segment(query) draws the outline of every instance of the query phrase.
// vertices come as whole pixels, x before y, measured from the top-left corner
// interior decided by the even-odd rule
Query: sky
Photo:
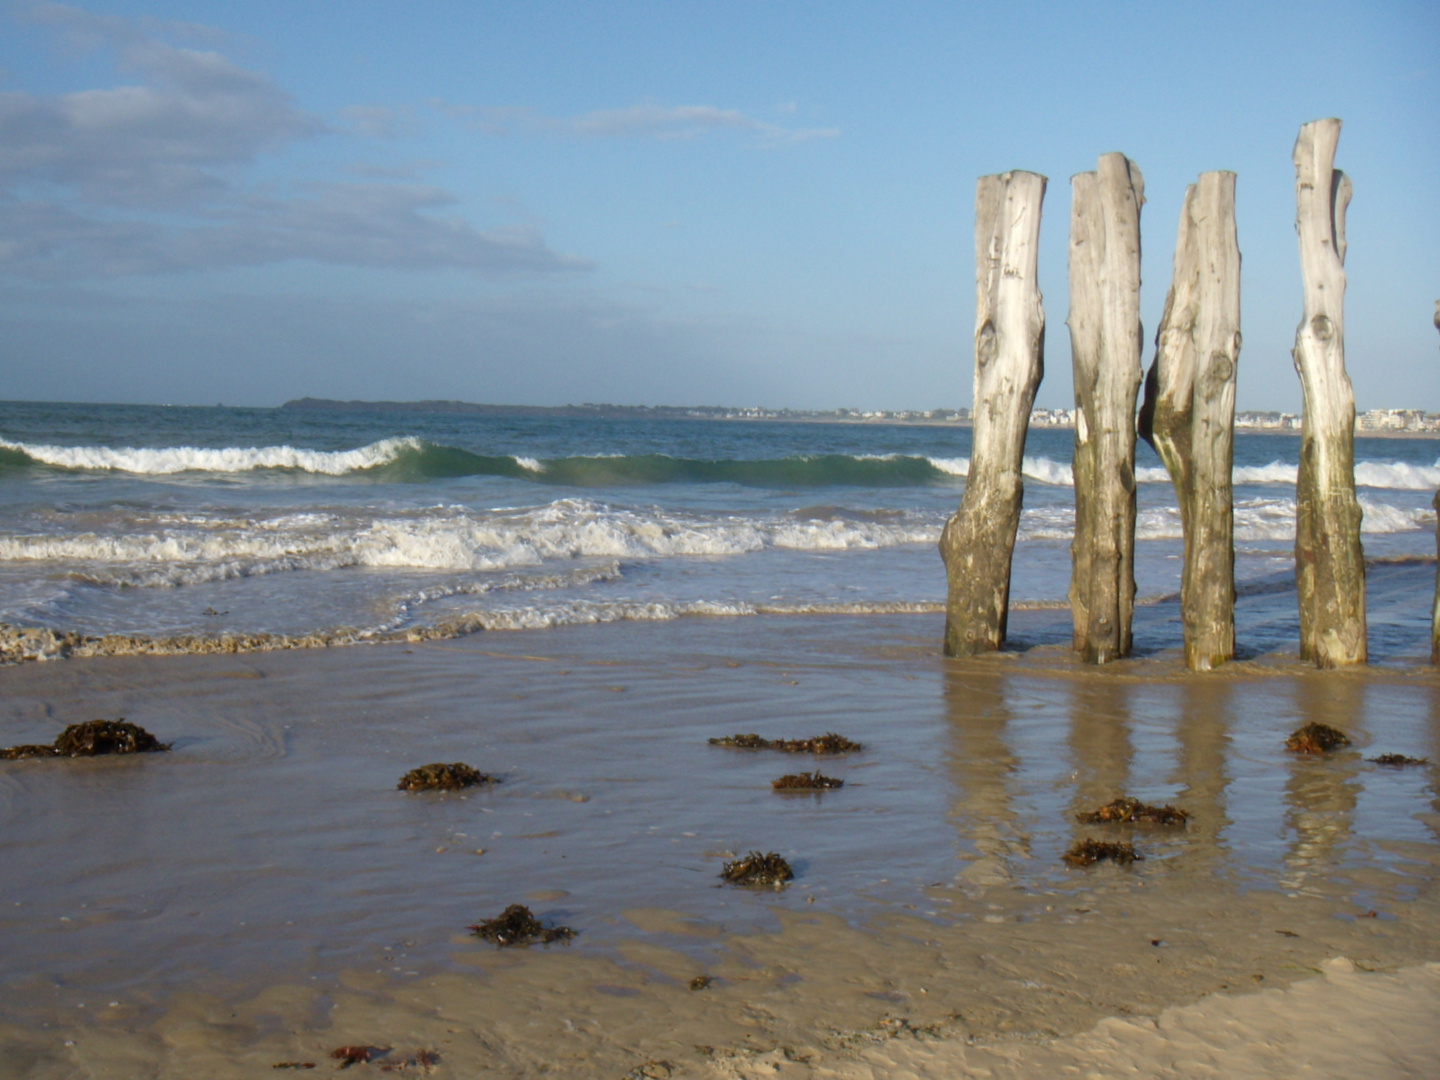
[[[1048,176],[1038,269],[1047,317],[1046,373],[1036,404],[1072,407],[1065,272],[1071,177],[1111,150],[1125,152],[1144,174],[1142,313],[1150,365],[1185,187],[1207,169],[1235,170],[1243,289],[1238,408],[1300,411],[1300,389],[1289,355],[1301,309],[1291,148],[1302,122],[1334,115],[1345,121],[1335,161],[1355,185],[1347,221],[1346,355],[1358,407],[1440,408],[1440,338],[1432,322],[1440,276],[1440,7],[1434,0],[1239,3],[931,2],[613,2],[100,0],[80,5],[0,0],[0,399],[271,406],[296,398],[891,409],[970,406],[974,323],[973,202],[977,176],[1023,168]]]

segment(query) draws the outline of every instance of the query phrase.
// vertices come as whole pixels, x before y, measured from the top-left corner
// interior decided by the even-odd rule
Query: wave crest
[[[207,448],[186,446],[164,448],[37,445],[0,440],[0,448],[22,455],[32,463],[73,470],[114,471],[145,475],[169,475],[186,472],[235,473],[263,469],[284,469],[336,476],[375,468],[395,461],[407,452],[420,452],[425,444],[410,436],[382,440],[356,449],[344,451],[322,451],[288,446]]]

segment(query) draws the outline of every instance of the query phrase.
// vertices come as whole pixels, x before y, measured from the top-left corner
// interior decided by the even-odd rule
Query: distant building
[[[1356,430],[1391,431],[1417,431],[1436,430],[1440,425],[1440,417],[1435,414],[1426,414],[1422,409],[1373,409],[1356,416]]]
[[[1030,425],[1037,427],[1072,427],[1074,423],[1075,411],[1062,409],[1037,408],[1032,410],[1030,418]]]

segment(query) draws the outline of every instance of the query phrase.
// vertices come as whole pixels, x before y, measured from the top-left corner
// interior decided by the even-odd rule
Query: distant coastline
[[[284,402],[279,408],[289,410],[360,412],[375,411],[450,414],[607,418],[622,419],[694,419],[724,421],[778,421],[800,423],[884,424],[971,427],[969,409],[897,410],[809,410],[722,406],[636,406],[595,403],[555,406],[487,404],[451,400],[385,401],[339,400],[307,397]],[[1371,410],[1357,416],[1356,434],[1363,437],[1440,438],[1440,415],[1416,410]],[[1237,432],[1299,435],[1299,416],[1277,412],[1243,411],[1236,413]],[[1068,410],[1035,409],[1029,427],[1071,430],[1073,426]]]
[[[771,409],[758,407],[711,406],[635,406],[593,403],[560,406],[504,405],[445,400],[397,401],[345,401],[307,397],[284,402],[280,408],[290,410],[349,411],[399,411],[420,413],[607,418],[736,420],[829,423],[912,424],[970,426],[969,409],[863,411],[850,409],[822,410]]]

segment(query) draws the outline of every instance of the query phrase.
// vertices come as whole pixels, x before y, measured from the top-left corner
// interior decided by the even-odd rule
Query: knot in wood
[[[1317,314],[1311,320],[1311,331],[1320,341],[1330,341],[1334,335],[1333,325],[1330,319],[1322,314]]]
[[[1229,356],[1225,352],[1216,350],[1211,356],[1210,375],[1215,382],[1223,383],[1230,379],[1234,371],[1234,365]]]
[[[986,367],[994,360],[998,353],[997,333],[993,323],[987,320],[977,333],[976,354],[976,362],[978,367],[982,368]]]

